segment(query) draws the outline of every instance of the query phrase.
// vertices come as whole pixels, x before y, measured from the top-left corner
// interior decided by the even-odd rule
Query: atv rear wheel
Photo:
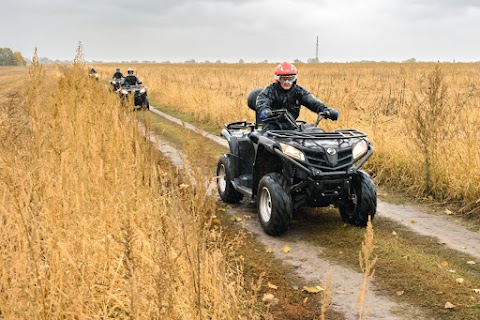
[[[262,178],[259,183],[257,197],[257,210],[260,222],[262,227],[266,233],[273,236],[277,236],[282,234],[288,230],[292,216],[292,204],[291,199],[286,190],[286,182],[282,175],[277,173],[269,173]]]
[[[224,202],[233,204],[238,202],[243,199],[243,194],[239,192],[234,188],[230,179],[227,174],[227,170],[231,167],[230,159],[224,154],[219,160],[217,167],[217,179],[218,191],[221,198]]]
[[[352,193],[356,196],[354,200],[344,204],[338,205],[342,220],[346,223],[357,226],[364,227],[367,225],[369,215],[372,221],[376,213],[377,201],[376,188],[369,174],[362,170],[359,170],[353,178],[352,185]]]
[[[147,96],[145,96],[143,104],[143,108],[144,106],[146,110],[149,110],[150,104],[149,106],[149,101]]]

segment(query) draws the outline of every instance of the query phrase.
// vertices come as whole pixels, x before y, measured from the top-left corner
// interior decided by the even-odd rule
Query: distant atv
[[[99,81],[99,77],[98,73],[94,72],[91,72],[88,74],[89,78],[94,80]]]
[[[112,90],[113,91],[118,91],[120,88],[123,82],[123,78],[113,78],[110,82]]]
[[[140,109],[144,108],[148,110],[150,106],[149,107],[149,102],[147,94],[147,87],[143,86],[131,85],[123,85],[118,91],[120,95],[120,101],[122,106],[125,106],[131,100],[133,99],[134,109]]]
[[[217,167],[217,179],[219,194],[222,200],[227,203],[238,203],[245,196],[256,201],[258,216],[262,227],[267,234],[277,236],[287,231],[294,211],[303,206],[316,207],[325,207],[332,205],[338,207],[343,221],[352,225],[366,227],[369,216],[374,219],[377,204],[376,189],[371,177],[364,171],[359,169],[373,153],[373,148],[364,133],[353,129],[345,129],[326,132],[316,126],[327,114],[319,113],[315,124],[307,124],[303,121],[296,121],[286,109],[272,110],[274,117],[266,121],[274,121],[279,118],[285,118],[297,128],[293,130],[273,130],[262,133],[258,124],[244,121],[228,123],[222,133],[229,143],[230,152],[220,158]],[[255,100],[260,91],[258,89],[251,92],[248,98],[250,108],[255,110]]]

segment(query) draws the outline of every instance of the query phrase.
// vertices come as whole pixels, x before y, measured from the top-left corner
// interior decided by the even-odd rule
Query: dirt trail
[[[480,233],[467,230],[463,225],[454,222],[454,220],[446,216],[431,211],[427,213],[427,210],[418,206],[406,205],[400,205],[390,204],[379,200],[377,207],[378,216],[387,218],[395,221],[411,229],[417,233],[427,236],[436,237],[440,243],[444,244],[452,249],[468,254],[475,258],[480,260]]]
[[[313,285],[319,285],[331,271],[332,275],[332,294],[333,308],[344,314],[346,319],[357,319],[357,297],[363,275],[359,272],[334,264],[320,257],[323,249],[306,241],[301,229],[295,228],[289,231],[288,237],[270,237],[263,232],[256,218],[256,210],[253,204],[245,203],[237,207],[229,209],[229,213],[242,217],[244,228],[253,234],[266,248],[271,248],[275,257],[295,267],[297,274]],[[393,220],[422,235],[437,237],[439,241],[451,248],[480,259],[480,233],[469,231],[461,225],[456,223],[444,216],[434,215],[411,205],[400,205],[390,204],[383,201],[378,201],[378,211],[377,216]],[[394,302],[388,298],[375,293],[371,283],[365,305],[372,308],[369,318],[374,319],[426,319],[415,307]],[[228,146],[226,141],[156,110],[151,111],[200,134],[224,146]],[[152,142],[156,143],[159,150],[172,158],[174,163],[181,163],[181,153],[169,144],[151,138]],[[283,246],[288,246],[292,249],[288,254],[282,251]]]
[[[299,228],[289,229],[288,237],[272,237],[265,234],[256,217],[256,210],[255,205],[248,203],[229,211],[242,219],[244,228],[254,234],[257,240],[267,248],[271,248],[273,253],[276,258],[295,267],[295,272],[311,286],[320,285],[331,272],[332,277],[332,303],[335,310],[344,314],[346,319],[358,319],[357,308],[358,293],[363,279],[363,274],[354,270],[340,266],[321,258],[323,248],[306,241],[303,231]],[[379,295],[372,291],[373,287],[370,285],[365,304],[366,308],[371,307],[369,319],[387,319],[391,320],[410,319],[425,319],[418,310],[408,305],[395,303],[386,297]],[[290,247],[292,251],[285,253],[281,250],[286,246]]]

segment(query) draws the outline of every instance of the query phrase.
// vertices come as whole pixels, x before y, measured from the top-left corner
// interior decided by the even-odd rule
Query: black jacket
[[[273,110],[286,108],[296,120],[300,112],[300,106],[302,105],[316,113],[323,111],[328,107],[323,103],[312,95],[310,92],[295,83],[290,90],[284,90],[278,83],[272,83],[260,92],[256,101],[257,114],[268,108]],[[269,129],[287,129],[288,125],[288,121],[280,121],[277,127]],[[270,125],[266,127],[273,127]]]
[[[116,72],[114,73],[112,78],[115,79],[119,79],[124,77],[122,73],[120,72]]]
[[[124,78],[124,85],[136,85],[140,83],[139,79],[136,76],[132,75],[128,75],[128,76]]]

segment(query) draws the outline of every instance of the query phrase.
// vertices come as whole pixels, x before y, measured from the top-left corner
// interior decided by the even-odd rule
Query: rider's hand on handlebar
[[[263,120],[264,120],[273,116],[272,110],[268,108],[265,109],[260,112],[260,119]]]
[[[332,108],[329,108],[325,109],[326,118],[330,119],[334,121],[336,121],[337,120],[339,116],[339,112]]]

